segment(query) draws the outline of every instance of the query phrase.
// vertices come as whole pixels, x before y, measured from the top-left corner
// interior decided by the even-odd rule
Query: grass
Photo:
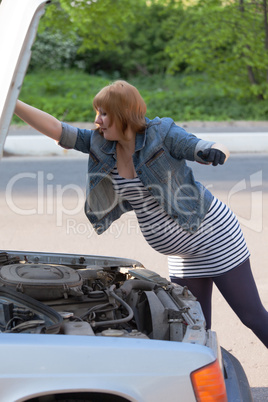
[[[151,76],[149,77],[134,77],[128,81],[137,87],[147,104],[147,115],[150,119],[156,116],[162,117],[166,116],[171,117],[176,121],[188,121],[192,120],[207,121],[257,120],[268,120],[268,106],[267,102],[254,99],[236,99],[225,96],[220,89],[214,88],[204,81],[193,80],[191,84],[187,84],[183,76]],[[45,111],[64,121],[93,121],[95,116],[92,106],[92,101],[96,93],[104,86],[114,80],[105,76],[89,75],[79,70],[65,70],[63,71],[46,71],[36,72],[26,75],[20,96],[21,100]],[[19,123],[19,119],[15,116],[12,123]]]

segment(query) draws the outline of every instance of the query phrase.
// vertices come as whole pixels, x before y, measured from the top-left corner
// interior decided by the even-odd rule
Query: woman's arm
[[[22,102],[18,100],[16,104],[15,113],[18,117],[31,126],[40,132],[53,139],[59,142],[62,132],[62,126],[60,121],[47,113],[33,107]]]

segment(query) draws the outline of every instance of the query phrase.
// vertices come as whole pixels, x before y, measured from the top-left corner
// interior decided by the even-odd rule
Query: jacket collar
[[[146,117],[145,119],[146,121],[146,125],[145,132],[141,134],[139,133],[136,134],[135,151],[139,151],[144,148],[146,140],[147,134],[148,129],[152,126],[154,125],[158,125],[160,124],[160,120],[157,116],[155,119],[151,120]]]

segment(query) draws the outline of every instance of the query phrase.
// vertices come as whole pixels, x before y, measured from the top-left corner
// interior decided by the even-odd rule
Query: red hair
[[[118,80],[113,83],[103,88],[95,97],[93,101],[93,106],[96,111],[102,109],[109,115],[112,125],[114,121],[122,127],[123,133],[129,125],[135,132],[144,132],[146,124],[145,119],[146,109],[146,105],[137,88],[122,80]]]

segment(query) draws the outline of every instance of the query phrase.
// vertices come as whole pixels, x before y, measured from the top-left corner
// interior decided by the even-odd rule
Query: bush
[[[124,35],[120,36],[115,46],[111,46],[110,39],[101,47],[96,46],[88,39],[86,34],[77,29],[70,32],[64,30],[72,24],[63,10],[57,10],[61,18],[61,24],[55,28],[52,26],[46,26],[45,20],[41,23],[37,37],[32,50],[32,55],[29,72],[45,69],[48,70],[56,70],[70,68],[78,68],[90,74],[96,74],[98,75],[107,74],[115,76],[122,75],[128,77],[132,74],[143,74],[145,75],[165,72],[170,62],[170,58],[165,51],[166,44],[172,38],[173,32],[168,32],[161,22],[178,12],[171,7],[167,7],[160,4],[155,4],[148,7],[137,7],[135,15],[135,20],[125,22],[123,28]],[[89,43],[85,45],[87,39]],[[80,38],[78,32],[82,35]],[[52,9],[51,5],[48,9]]]
[[[66,70],[62,71],[49,71],[34,72],[26,75],[20,96],[21,100],[49,113],[61,120],[70,121],[93,121],[95,117],[95,112],[92,106],[93,97],[101,88],[109,83],[109,80],[106,78],[91,76],[79,70]],[[15,117],[13,122],[19,122],[19,119]]]
[[[79,38],[75,36],[67,36],[60,32],[60,31],[52,33],[45,31],[38,34],[35,42],[32,49],[32,54],[29,69],[30,72],[34,70],[54,70],[69,69],[76,66],[76,56],[79,46]]]
[[[147,77],[141,76],[134,77],[128,81],[138,88],[147,105],[147,114],[149,118],[169,116],[176,121],[188,121],[192,120],[209,121],[244,120],[268,120],[268,103],[253,98],[237,100],[225,96],[220,89],[210,87],[208,83],[195,81],[191,84],[181,75],[174,76],[156,75],[151,75]],[[93,98],[99,90],[118,77],[110,76],[104,76],[89,75],[80,70],[62,70],[64,71],[32,72],[25,77],[20,99],[55,116],[60,120],[85,122],[94,120],[95,114],[92,105]],[[13,123],[19,123],[19,119],[14,117]]]

